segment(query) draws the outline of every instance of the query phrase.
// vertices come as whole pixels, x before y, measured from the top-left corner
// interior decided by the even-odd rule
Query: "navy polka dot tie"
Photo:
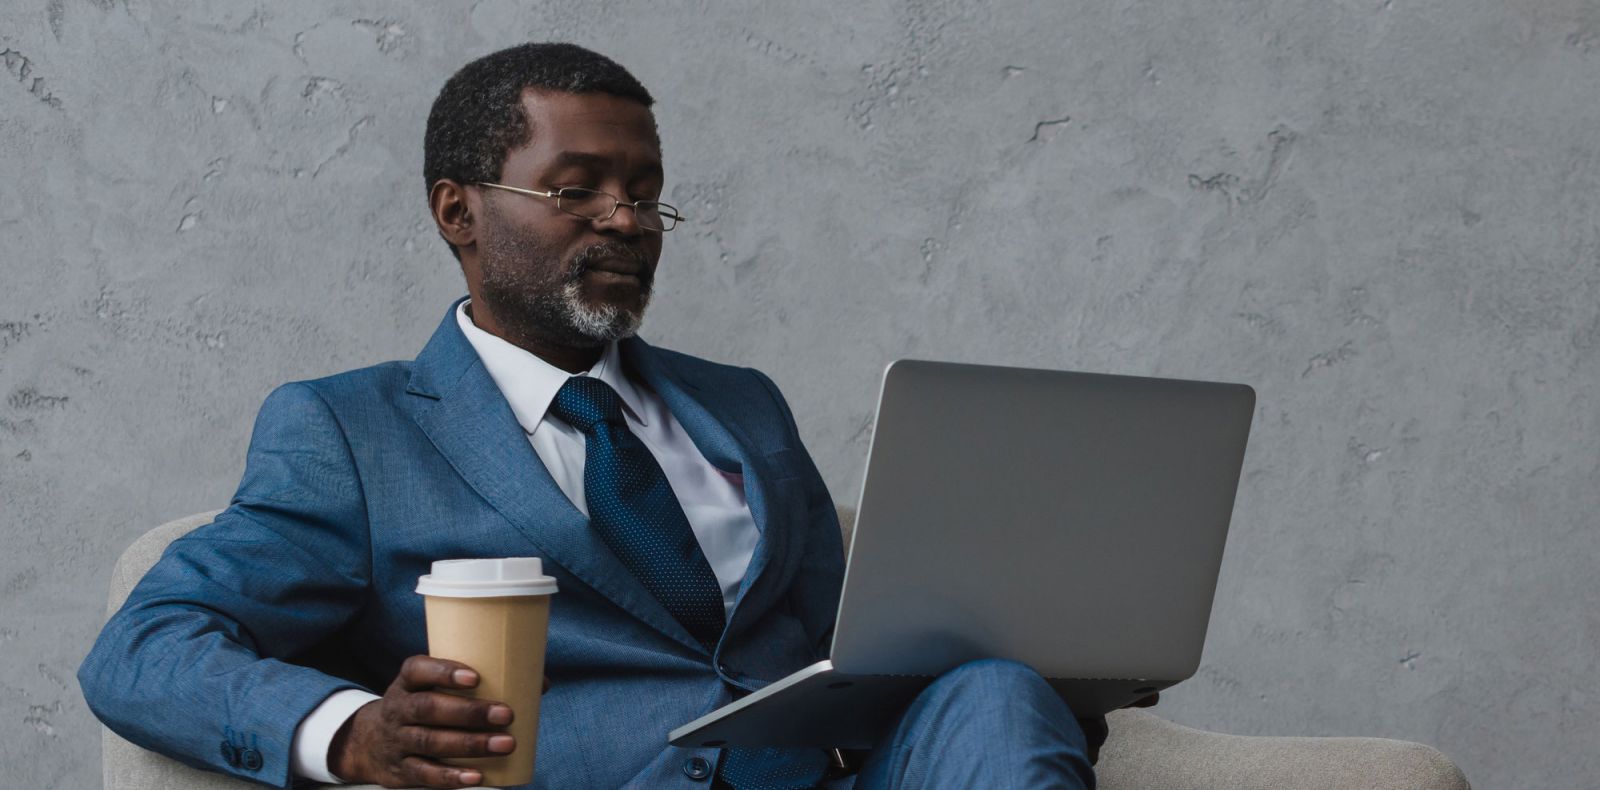
[[[550,407],[556,415],[586,435],[584,487],[592,527],[623,564],[709,652],[714,650],[726,622],[721,588],[662,469],[646,447],[628,430],[622,416],[620,396],[607,384],[590,376],[568,378]]]
[[[624,565],[709,652],[714,652],[725,623],[721,588],[659,463],[623,422],[620,396],[608,384],[590,376],[570,377],[557,394],[550,411],[586,435],[584,487],[592,527]],[[827,752],[814,749],[737,748],[724,750],[717,778],[737,790],[797,790],[815,787],[827,769]]]

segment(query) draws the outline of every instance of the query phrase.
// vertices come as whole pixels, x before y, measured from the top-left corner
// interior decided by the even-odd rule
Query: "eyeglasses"
[[[605,220],[614,216],[620,205],[633,209],[639,228],[664,233],[673,230],[677,223],[685,220],[674,206],[657,201],[642,201],[628,202],[602,191],[576,187],[565,187],[552,191],[537,191],[487,182],[478,182],[478,186],[489,187],[534,197],[553,198],[559,210],[589,220]]]

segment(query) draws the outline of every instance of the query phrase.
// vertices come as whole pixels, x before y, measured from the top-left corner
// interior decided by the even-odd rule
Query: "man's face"
[[[620,207],[609,220],[587,220],[561,211],[554,200],[479,187],[483,208],[476,232],[480,277],[479,297],[488,304],[501,329],[519,338],[572,347],[591,347],[634,334],[643,318],[661,251],[662,233],[640,229],[630,207]],[[604,94],[573,94],[549,91],[526,91],[523,100],[533,141],[508,153],[498,183],[542,192],[577,186],[607,192],[627,202],[658,199],[664,181],[653,115],[639,102]]]

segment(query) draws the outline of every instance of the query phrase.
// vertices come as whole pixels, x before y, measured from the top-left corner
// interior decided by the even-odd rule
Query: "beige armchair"
[[[1110,735],[1097,768],[1100,790],[1470,790],[1465,777],[1443,754],[1426,745],[1374,738],[1247,737],[1206,732],[1174,724],[1142,710],[1122,710],[1108,716]],[[200,771],[142,749],[105,730],[102,737],[105,790],[243,790],[260,786],[223,775]],[[147,532],[123,553],[112,574],[108,614],[120,607],[133,587],[172,540],[212,520],[215,511],[173,521]],[[854,514],[841,507],[841,519],[848,541]],[[378,790],[369,784],[355,790]]]

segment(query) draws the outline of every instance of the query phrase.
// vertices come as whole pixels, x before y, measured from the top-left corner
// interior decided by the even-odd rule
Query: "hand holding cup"
[[[351,783],[373,783],[388,787],[455,788],[480,784],[484,777],[478,769],[446,764],[437,758],[491,757],[512,753],[516,747],[515,738],[504,730],[514,719],[512,708],[498,701],[459,696],[479,685],[479,673],[459,662],[419,655],[408,658],[382,698],[365,705],[344,724],[329,747],[329,767],[336,777]]]

